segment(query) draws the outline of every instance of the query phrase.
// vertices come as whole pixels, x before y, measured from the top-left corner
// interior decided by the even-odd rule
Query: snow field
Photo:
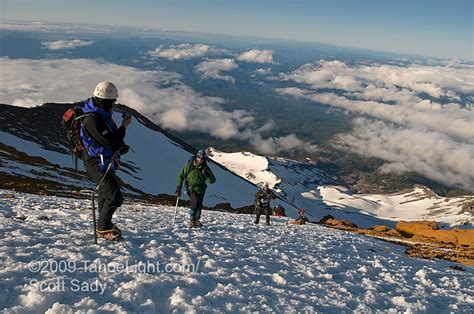
[[[15,198],[2,198],[9,191],[0,191],[0,262],[0,308],[7,313],[53,313],[91,310],[125,312],[150,312],[189,311],[193,312],[304,311],[339,312],[343,311],[438,312],[474,312],[473,279],[473,268],[464,266],[466,271],[462,272],[448,267],[456,264],[450,262],[421,260],[405,257],[403,247],[366,237],[315,225],[298,226],[287,224],[287,218],[273,218],[271,227],[253,224],[253,216],[204,211],[202,217],[203,229],[187,229],[187,210],[180,207],[176,226],[170,226],[174,208],[126,203],[115,215],[115,222],[122,228],[125,239],[117,244],[99,238],[99,245],[94,245],[91,233],[91,216],[89,200],[46,197],[15,193]]]

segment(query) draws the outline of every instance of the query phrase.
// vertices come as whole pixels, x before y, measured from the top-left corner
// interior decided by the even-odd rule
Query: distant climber
[[[270,224],[270,220],[271,210],[270,205],[271,199],[275,199],[275,195],[269,188],[268,183],[265,183],[262,189],[258,191],[255,195],[255,208],[256,218],[254,222],[255,224],[259,224],[260,217],[263,212],[265,213],[266,219],[266,225],[269,226]]]
[[[206,155],[203,150],[199,150],[183,167],[178,176],[175,194],[178,198],[181,196],[181,191],[184,181],[185,185],[186,191],[190,199],[190,208],[189,212],[190,218],[189,227],[194,228],[203,226],[200,220],[207,183],[213,184],[216,180],[214,175],[206,161]]]
[[[281,205],[279,204],[274,207],[273,212],[274,216],[279,217],[286,217],[285,208]]]
[[[308,219],[305,215],[305,209],[301,208],[300,208],[298,212],[299,212],[299,217],[295,220],[289,223],[293,224],[302,225],[307,224],[305,223],[310,221]]]
[[[119,184],[119,180],[115,173],[120,164],[120,156],[128,152],[129,148],[124,142],[125,133],[132,120],[130,116],[123,117],[121,126],[118,128],[112,117],[113,108],[118,97],[118,92],[116,86],[109,82],[101,82],[96,87],[91,98],[85,102],[83,109],[85,115],[82,121],[82,127],[80,132],[80,136],[85,149],[83,153],[83,158],[86,171],[90,177],[98,186],[98,204],[99,216],[97,224],[97,235],[111,241],[119,240],[122,236],[121,230],[112,222],[113,216],[118,207],[122,206],[123,198]]]

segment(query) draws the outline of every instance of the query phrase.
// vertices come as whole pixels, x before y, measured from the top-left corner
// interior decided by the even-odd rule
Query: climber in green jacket
[[[207,186],[207,183],[213,184],[216,180],[215,176],[207,164],[205,152],[203,150],[199,150],[184,166],[178,176],[177,182],[177,186],[175,194],[177,197],[181,197],[181,191],[184,181],[186,190],[190,199],[190,218],[189,227],[194,228],[203,226],[200,220],[204,197]]]

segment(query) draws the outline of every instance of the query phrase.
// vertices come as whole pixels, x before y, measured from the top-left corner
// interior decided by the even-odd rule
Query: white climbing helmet
[[[100,83],[96,86],[96,87],[93,93],[93,96],[103,99],[117,99],[118,97],[118,91],[116,87],[113,83],[105,81]]]

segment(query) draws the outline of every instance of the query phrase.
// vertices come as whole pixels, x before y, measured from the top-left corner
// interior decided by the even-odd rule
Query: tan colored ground
[[[439,230],[437,223],[432,221],[415,221],[411,222],[399,221],[394,230],[386,226],[374,226],[367,229],[358,227],[351,222],[335,219],[329,215],[322,219],[319,223],[338,229],[379,238],[391,242],[403,245],[407,247],[406,254],[413,257],[429,259],[438,258],[460,263],[474,267],[474,229],[449,229]]]

